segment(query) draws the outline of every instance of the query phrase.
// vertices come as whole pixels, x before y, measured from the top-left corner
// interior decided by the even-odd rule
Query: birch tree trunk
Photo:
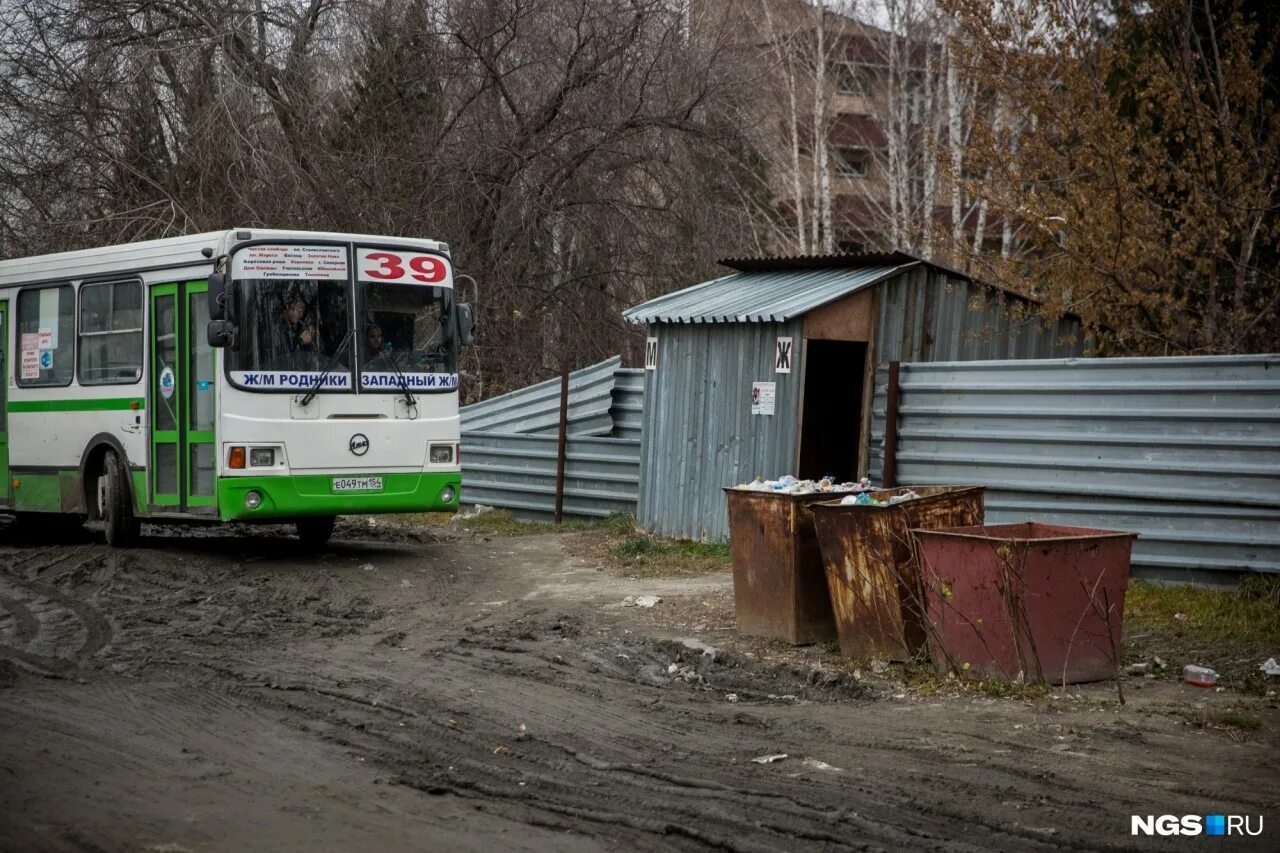
[[[954,35],[948,26],[946,53],[949,59],[946,72],[947,126],[951,179],[952,257],[960,252],[963,241],[964,212],[963,207],[963,145],[962,132],[963,100],[957,66],[951,53],[951,43]],[[985,214],[985,201],[981,213]]]
[[[788,132],[789,180],[793,197],[792,203],[795,219],[796,251],[803,254],[809,251],[808,233],[800,140],[800,112],[792,40],[778,30],[771,8],[770,0],[762,0],[761,6],[766,25],[766,34],[782,77],[787,101],[787,112],[786,119]]]

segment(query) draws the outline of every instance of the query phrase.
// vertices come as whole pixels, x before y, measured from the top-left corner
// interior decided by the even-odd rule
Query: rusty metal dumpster
[[[730,550],[733,570],[735,609],[739,633],[776,639],[798,645],[835,640],[834,620],[809,508],[813,503],[831,499],[832,493],[789,494],[765,492],[725,487],[730,534]]]
[[[1094,681],[1113,677],[1118,658],[1134,533],[1025,522],[944,530],[912,530],[919,547],[930,625],[929,647],[937,667],[1020,681],[1052,683]]]
[[[870,505],[841,505],[837,500],[813,504],[814,524],[833,607],[841,653],[848,657],[906,660],[915,656],[925,645],[925,604],[909,529],[980,525],[984,517],[984,488],[976,486],[917,486],[874,491],[870,496],[881,501],[912,491],[920,497],[885,507]]]

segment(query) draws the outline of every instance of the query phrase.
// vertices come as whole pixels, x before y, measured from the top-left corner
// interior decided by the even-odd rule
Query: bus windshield
[[[360,321],[357,327],[361,389],[399,391],[405,386],[415,391],[456,387],[457,355],[458,350],[452,300],[452,288],[414,284],[359,282]]]
[[[305,388],[316,383],[323,371],[330,370],[324,381],[324,389],[351,389],[351,345],[343,345],[350,326],[349,281],[340,280],[300,279],[242,279],[234,282],[237,316],[241,318],[239,347],[227,353],[233,380],[247,386],[268,385],[275,388]]]

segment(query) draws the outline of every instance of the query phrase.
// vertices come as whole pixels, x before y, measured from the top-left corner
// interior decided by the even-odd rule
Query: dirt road
[[[821,651],[785,653],[733,637],[728,576],[628,581],[576,554],[570,535],[482,539],[347,523],[324,552],[305,555],[293,539],[261,532],[150,530],[144,548],[122,553],[87,540],[46,547],[0,543],[0,850],[670,849],[785,850],[1187,849],[1187,840],[1130,837],[1130,814],[1263,814],[1268,822],[1263,839],[1232,840],[1232,849],[1271,849],[1280,827],[1280,767],[1273,710],[1249,738],[1192,727],[1173,709],[1230,698],[1172,684],[1146,686],[1122,709],[1105,686],[1038,700],[931,697],[828,666],[812,666]],[[625,596],[657,593],[664,601],[653,609],[619,607]],[[751,759],[786,753],[771,764]]]

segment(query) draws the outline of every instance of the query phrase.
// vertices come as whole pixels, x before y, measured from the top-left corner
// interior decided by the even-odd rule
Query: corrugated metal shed
[[[991,288],[929,265],[918,265],[896,278],[891,285],[876,289],[875,359],[880,365],[892,361],[918,362],[1022,358],[1048,358],[1080,355],[1084,348],[1079,320],[1069,316],[1052,321],[1042,320],[1035,312],[1033,302],[1004,290]]]
[[[889,266],[880,265],[862,269],[837,268],[787,271],[739,272],[647,301],[624,312],[623,319],[633,323],[714,323],[785,322],[864,288],[872,286],[919,262]]]
[[[659,534],[678,538],[722,540],[729,534],[722,488],[762,476],[819,475],[799,468],[825,466],[830,447],[858,456],[871,421],[868,364],[909,357],[919,361],[1010,356],[1079,355],[1083,347],[1076,320],[1046,326],[1025,317],[1036,308],[1032,300],[975,282],[955,271],[900,253],[884,255],[745,259],[723,262],[737,272],[646,302],[623,313],[628,322],[647,324],[649,337],[656,338],[656,369],[646,371],[638,523]],[[772,383],[776,395],[772,415],[751,414],[752,382]],[[779,372],[773,360],[782,337],[792,345],[789,372]],[[851,401],[847,407],[825,405],[825,400]],[[834,465],[821,473],[842,474]]]
[[[777,387],[776,416],[768,417],[751,414],[750,380],[773,377],[774,340],[781,335],[799,340],[803,330],[800,323],[678,326],[658,332],[658,370],[647,371],[637,519],[643,525],[668,537],[703,540],[725,540],[728,530],[723,488],[761,475],[774,476],[793,468],[798,425],[799,382],[780,382]]]
[[[1083,359],[903,364],[900,379],[897,478],[902,485],[965,482],[988,484],[988,519],[996,523],[1028,520],[1138,531],[1134,554],[1135,575],[1171,580],[1211,580],[1214,573],[1247,571],[1280,572],[1280,355],[1218,357]],[[878,479],[882,466],[886,373],[878,375],[873,434],[872,477]]]

